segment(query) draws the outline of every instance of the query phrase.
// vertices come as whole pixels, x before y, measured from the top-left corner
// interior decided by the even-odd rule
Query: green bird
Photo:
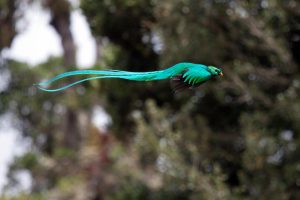
[[[129,80],[136,81],[150,81],[167,79],[171,79],[172,84],[174,92],[179,92],[187,89],[191,89],[196,88],[200,85],[214,77],[223,76],[222,69],[212,66],[208,66],[201,64],[197,64],[185,62],[176,64],[169,68],[161,70],[156,71],[144,72],[133,72],[117,70],[80,70],[67,72],[60,74],[53,78],[47,81],[35,85],[40,89],[47,92],[55,92],[64,90],[70,87],[83,82],[90,80],[100,79],[107,78],[116,78]],[[60,79],[71,76],[77,75],[94,75],[91,77],[85,78],[75,82],[59,88],[53,89],[48,89],[44,87]]]

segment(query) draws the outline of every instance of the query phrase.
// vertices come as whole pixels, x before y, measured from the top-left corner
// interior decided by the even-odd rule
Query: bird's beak
[[[224,75],[221,71],[219,74],[222,78]]]

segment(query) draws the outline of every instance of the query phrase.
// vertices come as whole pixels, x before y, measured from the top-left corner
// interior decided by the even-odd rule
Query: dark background
[[[75,60],[76,47],[69,27],[72,8],[68,1],[42,0],[43,7],[51,13],[51,24],[60,36],[64,52],[64,57],[51,58],[45,63],[34,67],[12,60],[2,60],[0,69],[9,71],[11,75],[7,89],[0,93],[0,114],[13,113],[20,122],[17,127],[25,137],[32,139],[32,146],[27,153],[16,158],[10,168],[8,190],[18,185],[13,174],[23,169],[29,170],[33,180],[31,192],[14,195],[14,199],[49,199],[134,200],[236,199],[300,199],[300,137],[300,2],[295,0],[254,0],[250,1],[222,0],[82,0],[80,6],[88,21],[98,45],[99,55],[94,69],[112,68],[133,71],[148,71],[166,68],[183,61],[219,66],[223,66],[225,76],[221,79],[210,81],[196,90],[174,95],[167,81],[142,83],[114,79],[88,82],[59,93],[48,93],[37,91],[33,84],[62,72],[76,69]],[[18,18],[22,16],[18,8],[22,0],[0,0],[0,50],[10,46],[17,34],[15,26]],[[113,122],[105,133],[96,128],[91,119],[95,106],[102,106],[112,118]],[[2,195],[1,199],[11,199],[6,195]]]

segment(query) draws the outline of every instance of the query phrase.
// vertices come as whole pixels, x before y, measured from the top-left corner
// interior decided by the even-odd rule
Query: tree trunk
[[[60,1],[54,0],[48,0],[46,1],[46,5],[50,10],[52,15],[51,24],[55,29],[57,31],[61,38],[61,42],[63,47],[64,53],[64,65],[67,67],[73,66],[77,63],[75,63],[76,50],[72,34],[70,28],[70,4],[65,0]]]
[[[64,53],[64,65],[67,70],[76,64],[75,60],[76,56],[76,50],[72,34],[70,28],[70,5],[68,1],[64,0],[60,1],[54,0],[46,0],[46,6],[51,10],[52,18],[50,23],[55,29],[61,37],[61,41]],[[68,106],[65,118],[65,127],[63,143],[64,143],[65,147],[73,149],[78,149],[81,140],[79,128],[79,120],[76,111],[69,107]]]
[[[10,0],[5,3],[0,4],[0,10],[2,11],[0,17],[0,25],[1,29],[0,34],[0,51],[5,47],[9,47],[13,39],[16,34],[15,27],[15,22],[16,22],[15,18],[16,4],[16,0]]]

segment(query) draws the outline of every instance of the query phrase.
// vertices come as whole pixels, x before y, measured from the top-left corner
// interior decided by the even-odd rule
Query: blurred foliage
[[[25,169],[30,170],[33,180],[31,193],[18,195],[14,199],[106,199],[110,200],[135,199],[300,199],[300,164],[299,160],[300,130],[300,54],[300,4],[294,0],[281,1],[277,0],[238,1],[232,0],[163,0],[81,0],[81,8],[88,21],[94,36],[98,40],[101,55],[94,69],[105,68],[123,69],[133,71],[146,71],[169,67],[177,62],[186,61],[223,66],[225,77],[217,81],[213,80],[196,90],[174,95],[166,81],[143,83],[115,80],[92,81],[59,93],[46,93],[35,90],[32,84],[70,69],[70,65],[62,67],[65,58],[51,58],[45,63],[33,68],[15,61],[1,61],[1,73],[8,73],[10,78],[8,86],[1,92],[0,113],[14,113],[17,128],[32,141],[32,149],[13,163],[11,167],[11,176],[16,170]],[[67,108],[77,115],[80,134],[77,148],[69,148],[64,145],[65,115]],[[107,132],[100,130],[92,123],[93,111],[99,104],[111,115],[113,123]],[[1,11],[4,4],[0,1]]]

